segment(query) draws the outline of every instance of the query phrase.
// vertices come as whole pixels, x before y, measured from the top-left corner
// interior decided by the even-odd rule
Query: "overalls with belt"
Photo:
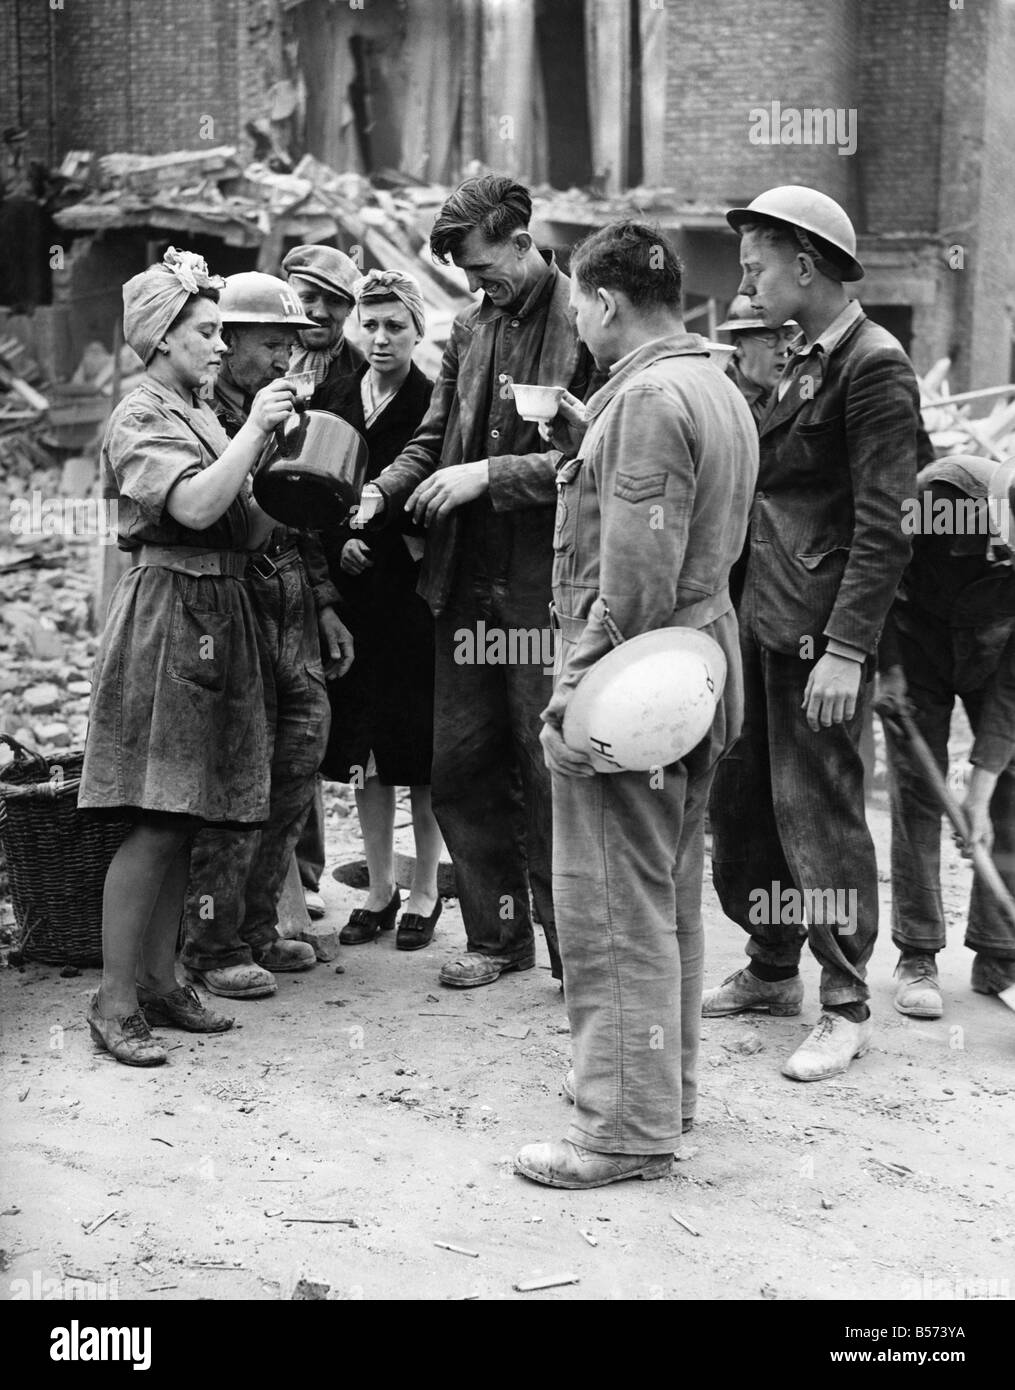
[[[741,548],[757,463],[757,438],[750,412],[732,384],[710,363],[697,336],[681,334],[645,345],[615,368],[610,380],[587,404],[590,423],[580,455],[559,470],[552,617],[560,633],[559,669],[544,720],[560,723],[574,689],[588,669],[614,645],[665,625],[707,628],[727,655],[729,677],[710,732],[690,754],[663,769],[575,777],[553,774],[553,886],[575,1065],[576,1110],[567,1138],[584,1147],[605,1153],[658,1154],[679,1149],[682,1124],[694,1116],[703,952],[700,904],[704,851],[704,816],[716,760],[739,727],[741,695],[736,623],[727,589],[730,568]]]

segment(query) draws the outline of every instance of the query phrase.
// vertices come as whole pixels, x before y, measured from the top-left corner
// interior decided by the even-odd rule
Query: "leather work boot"
[[[471,988],[493,983],[504,973],[525,971],[535,967],[535,955],[518,959],[468,952],[463,956],[445,963],[440,970],[440,984],[458,988]]]
[[[570,1068],[566,1074],[562,1086],[562,1091],[565,1098],[571,1104],[575,1104],[575,1078],[574,1069]],[[694,1122],[693,1118],[682,1118],[681,1129],[682,1134],[688,1134],[693,1128]]]
[[[168,1026],[199,1033],[219,1033],[233,1028],[234,1020],[206,1008],[191,985],[179,986],[169,994],[161,995],[139,984],[137,990],[140,1008],[150,1026]]]
[[[276,994],[277,984],[271,972],[256,964],[250,963],[203,970],[186,967],[186,974],[188,979],[199,983],[213,995],[234,999],[255,999],[267,997]]]
[[[871,1018],[857,1024],[837,1013],[822,1013],[817,1024],[808,1037],[781,1068],[784,1075],[797,1081],[813,1081],[826,1079],[845,1072],[853,1058],[862,1056],[870,1046],[873,1028]]]
[[[766,1012],[773,1016],[795,1016],[800,1013],[804,993],[802,980],[797,975],[785,981],[767,982],[759,979],[745,967],[727,978],[721,985],[705,991],[702,1000],[702,1017],[721,1017],[749,1011]]]
[[[267,970],[276,973],[297,972],[313,968],[316,963],[316,954],[313,946],[305,942],[283,938],[279,938],[263,947],[254,949],[253,954],[255,963]]]
[[[894,999],[895,1008],[902,1014],[917,1018],[934,1019],[942,1017],[943,1003],[939,984],[935,952],[902,949],[895,974],[899,982]]]
[[[629,1178],[653,1179],[671,1176],[673,1161],[672,1153],[649,1155],[606,1154],[586,1149],[567,1140],[550,1142],[529,1144],[520,1150],[514,1160],[515,1171],[535,1182],[554,1187],[573,1189],[598,1187]]]

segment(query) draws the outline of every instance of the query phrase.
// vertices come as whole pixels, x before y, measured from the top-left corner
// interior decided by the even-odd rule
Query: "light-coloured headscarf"
[[[226,283],[222,277],[210,275],[204,258],[196,254],[169,247],[162,262],[133,277],[123,287],[124,316],[123,320],[124,338],[147,366],[160,342],[189,298],[203,289],[222,289]]]
[[[425,306],[420,285],[413,276],[394,270],[372,270],[355,282],[352,288],[358,306],[367,298],[393,297],[401,302],[409,312],[420,336],[425,333]]]

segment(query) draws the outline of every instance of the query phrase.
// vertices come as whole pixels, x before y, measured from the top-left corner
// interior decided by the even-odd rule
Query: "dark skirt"
[[[265,709],[263,659],[244,581],[225,577],[192,577],[158,567],[134,568],[121,578],[113,593],[93,675],[93,687],[79,801],[80,809],[131,808],[191,815],[210,822],[257,824],[268,816],[270,747]]]
[[[331,734],[321,773],[330,780],[361,783],[372,751],[381,784],[393,786],[428,786],[431,779],[434,696],[434,624],[428,605],[414,592],[419,565],[408,562],[366,573],[357,584],[343,584],[348,600],[342,615],[353,634],[357,656],[347,676],[328,684],[332,708]]]

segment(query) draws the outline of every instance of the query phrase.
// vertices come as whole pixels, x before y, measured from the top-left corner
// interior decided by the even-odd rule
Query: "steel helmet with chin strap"
[[[744,223],[760,218],[784,224],[793,230],[802,248],[817,259],[823,259],[836,268],[844,282],[861,280],[865,272],[856,257],[856,234],[852,223],[843,208],[825,193],[802,185],[784,185],[764,191],[745,208],[733,208],[725,216],[733,230],[739,232]]]

